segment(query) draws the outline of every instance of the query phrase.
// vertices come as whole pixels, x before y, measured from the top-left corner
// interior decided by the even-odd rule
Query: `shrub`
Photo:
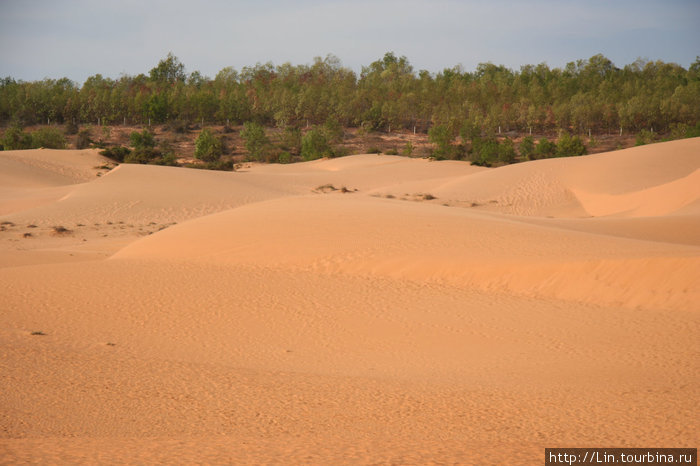
[[[367,155],[368,154],[380,154],[383,152],[378,147],[372,146],[366,150]]]
[[[527,136],[520,142],[519,147],[519,151],[522,158],[526,160],[532,160],[534,154],[535,148],[534,141],[532,136]]]
[[[287,151],[291,154],[298,155],[301,153],[301,148],[302,134],[300,129],[296,127],[289,126],[284,129],[281,140],[280,147],[283,151]]]
[[[32,139],[31,135],[24,133],[21,127],[17,126],[12,126],[6,130],[3,136],[2,141],[5,150],[23,150],[32,148]]]
[[[278,163],[285,164],[291,163],[292,159],[292,155],[288,152],[284,151],[279,154],[278,159]]]
[[[560,157],[577,156],[586,154],[587,150],[583,142],[579,136],[572,136],[565,131],[560,137],[556,147],[556,154]]]
[[[90,128],[84,128],[78,132],[78,135],[76,139],[76,149],[84,149],[89,147],[92,142],[91,136],[91,132]]]
[[[303,135],[301,150],[301,156],[306,160],[314,160],[326,156],[333,156],[331,148],[326,137],[325,131],[315,128]]]
[[[344,132],[342,127],[338,121],[334,118],[328,118],[324,124],[323,128],[327,141],[331,144],[336,144],[341,142],[343,138]]]
[[[649,144],[654,142],[656,138],[654,133],[645,129],[643,129],[636,135],[635,146],[637,146]]]
[[[64,149],[66,145],[65,137],[58,129],[46,127],[45,128],[41,128],[31,133],[32,147],[37,148],[42,147],[56,149]]]
[[[516,154],[513,141],[509,138],[507,138],[499,145],[498,152],[498,160],[505,163],[509,164],[514,162]]]
[[[385,154],[388,155],[398,155],[398,150],[396,148],[392,148],[385,151]]]
[[[454,149],[451,144],[454,138],[454,134],[447,125],[438,125],[431,128],[428,133],[430,142],[436,145],[436,147],[433,152],[433,156],[439,159],[454,158]]]
[[[221,139],[217,137],[206,127],[200,134],[195,141],[195,158],[197,158],[204,161],[211,162],[217,161],[223,153],[223,144]]]
[[[473,140],[472,145],[471,163],[474,165],[490,167],[493,163],[499,159],[500,145],[498,141],[494,138],[482,138],[478,137]]]
[[[262,161],[269,150],[270,142],[263,127],[257,123],[253,122],[246,122],[240,134],[245,141],[245,146],[250,158],[254,160]]]
[[[535,148],[534,154],[537,159],[543,158],[547,158],[552,156],[556,153],[557,145],[546,138],[541,138]]]
[[[403,151],[402,150],[403,155],[408,156],[410,157],[412,154],[414,150],[414,147],[410,140],[405,145]]]
[[[156,145],[155,135],[147,129],[144,129],[141,133],[137,132],[132,132],[130,136],[130,140],[132,145],[136,150],[147,149],[154,149]]]
[[[120,163],[124,162],[125,158],[131,153],[131,150],[125,147],[119,146],[115,146],[113,147],[107,148],[101,151],[100,150],[100,154],[113,160]]]

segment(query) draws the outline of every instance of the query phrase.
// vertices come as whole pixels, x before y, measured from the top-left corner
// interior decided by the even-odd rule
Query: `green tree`
[[[245,146],[250,158],[254,160],[263,161],[270,149],[270,142],[265,132],[265,129],[260,124],[253,122],[246,122],[240,134],[245,141]]]
[[[301,156],[307,161],[316,159],[327,156],[332,156],[333,154],[331,147],[328,141],[324,130],[317,128],[313,128],[304,135],[302,139],[301,150]]]
[[[555,155],[557,149],[557,145],[553,142],[543,137],[538,142],[535,148],[534,155],[536,159],[547,158],[551,157]]]
[[[66,143],[64,135],[56,128],[47,127],[41,128],[31,133],[32,147],[37,148],[41,147],[45,148],[60,149],[65,149]]]
[[[556,155],[560,157],[575,156],[583,155],[587,153],[585,145],[579,136],[572,136],[567,132],[562,132],[562,133],[557,143]]]
[[[535,149],[534,140],[531,136],[527,136],[519,143],[519,150],[521,157],[525,160],[532,160],[534,153]]]
[[[160,60],[157,66],[151,69],[149,73],[150,79],[153,81],[161,83],[167,83],[184,82],[187,78],[184,65],[179,60],[179,59],[170,52],[165,59]]]
[[[223,152],[223,144],[221,139],[217,137],[206,127],[200,134],[195,141],[195,158],[208,162],[214,162],[220,159]]]
[[[24,133],[21,127],[17,126],[12,126],[5,131],[2,140],[4,150],[23,150],[32,148],[32,140],[31,135]]]
[[[455,137],[454,132],[446,125],[438,125],[431,128],[428,133],[430,142],[436,145],[432,155],[439,159],[448,159],[453,157],[455,152],[452,143]]]

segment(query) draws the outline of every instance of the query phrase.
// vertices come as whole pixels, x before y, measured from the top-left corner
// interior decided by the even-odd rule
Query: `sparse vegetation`
[[[211,130],[205,128],[195,141],[195,157],[206,162],[214,162],[218,161],[223,153],[223,144],[222,140],[214,135]]]
[[[73,231],[64,227],[65,226],[53,226],[51,230],[51,234],[55,236],[63,236],[68,235],[73,233]]]

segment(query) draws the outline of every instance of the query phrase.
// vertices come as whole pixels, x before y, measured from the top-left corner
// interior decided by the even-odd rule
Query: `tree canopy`
[[[488,137],[498,131],[564,131],[574,133],[615,131],[621,128],[635,133],[641,130],[670,131],[678,124],[693,126],[700,122],[700,57],[686,69],[674,63],[640,60],[620,68],[602,54],[568,63],[564,68],[551,68],[544,63],[524,66],[516,71],[490,63],[481,63],[472,73],[457,67],[445,69],[435,74],[422,70],[416,72],[407,59],[390,52],[362,69],[360,76],[343,66],[337,57],[316,58],[310,65],[260,63],[238,71],[230,67],[224,68],[212,79],[194,70],[188,76],[184,65],[171,52],[146,75],[122,76],[115,80],[98,74],[90,77],[81,86],[65,78],[26,82],[8,77],[0,80],[0,123],[25,125],[47,122],[99,122],[103,124],[184,121],[240,124],[251,121],[264,126],[295,127],[322,125],[331,119],[342,126],[387,131],[403,128],[426,132],[433,127],[443,125],[454,135],[466,125],[481,136]]]

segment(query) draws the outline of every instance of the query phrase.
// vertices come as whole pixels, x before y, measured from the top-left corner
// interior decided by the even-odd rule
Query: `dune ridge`
[[[685,446],[698,443],[700,291],[700,138],[577,158],[545,160],[489,169],[464,164],[377,155],[362,155],[290,165],[249,164],[235,174],[128,164],[109,170],[96,151],[26,151],[0,154],[0,450],[1,463],[36,462],[64,464],[183,462],[236,463],[400,463],[529,464],[541,461],[545,447],[566,445]]]

